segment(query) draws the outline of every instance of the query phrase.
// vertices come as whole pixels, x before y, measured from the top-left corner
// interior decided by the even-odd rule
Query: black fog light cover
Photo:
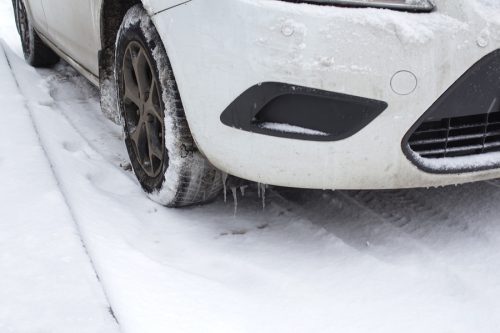
[[[272,82],[266,82],[251,87],[230,104],[221,115],[221,122],[228,126],[255,133],[287,138],[316,141],[337,141],[350,137],[365,127],[387,108],[387,103],[381,101],[294,85]]]

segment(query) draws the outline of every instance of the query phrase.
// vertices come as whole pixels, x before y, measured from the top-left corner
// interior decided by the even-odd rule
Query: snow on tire
[[[154,201],[169,207],[181,207],[205,202],[215,198],[222,188],[222,174],[210,164],[197,148],[189,128],[171,66],[163,43],[148,14],[140,4],[128,9],[118,33],[116,47],[115,75],[116,79],[118,106],[123,119],[126,144],[134,171],[142,187]],[[157,142],[157,137],[164,139]]]

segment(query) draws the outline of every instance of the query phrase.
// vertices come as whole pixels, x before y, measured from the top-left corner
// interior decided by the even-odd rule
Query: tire
[[[148,14],[139,4],[129,9],[125,16],[117,35],[115,59],[115,73],[119,111],[123,119],[126,145],[133,170],[143,189],[153,200],[168,207],[180,207],[203,203],[212,200],[220,193],[222,186],[221,173],[210,164],[197,148],[192,137],[186,118],[173,72],[163,43]]]
[[[31,23],[25,6],[22,0],[13,0],[16,23],[21,38],[21,42],[25,59],[26,59],[27,63],[34,67],[50,67],[56,64],[59,60],[59,56],[55,53],[42,41],[37,33],[34,29]]]
[[[18,16],[17,5],[17,1],[19,0],[12,0],[13,11],[15,19],[16,27],[19,34],[20,34],[19,21]]]

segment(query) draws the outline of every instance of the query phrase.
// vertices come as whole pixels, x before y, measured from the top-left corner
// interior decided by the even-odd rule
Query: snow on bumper
[[[152,18],[164,41],[172,63],[191,129],[200,148],[214,165],[229,173],[246,179],[277,185],[312,188],[362,189],[434,186],[500,177],[500,170],[438,175],[421,171],[408,160],[401,149],[402,139],[416,121],[463,73],[484,56],[500,47],[500,20],[491,11],[500,9],[497,4],[489,8],[487,0],[438,1],[436,12],[429,14],[414,14],[387,10],[343,8],[289,3],[270,0],[221,0],[213,2],[195,0],[156,15]],[[246,89],[262,82],[280,82],[383,101],[390,105],[384,112],[359,132],[343,140],[331,142],[316,142],[274,137],[244,131],[226,126],[220,120],[221,113]],[[396,73],[412,73],[402,78]]]

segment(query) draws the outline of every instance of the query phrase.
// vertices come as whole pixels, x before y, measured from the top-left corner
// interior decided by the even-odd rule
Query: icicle
[[[237,188],[235,187],[231,187],[231,191],[233,196],[234,206],[234,214],[236,217],[238,205],[237,192]]]
[[[262,200],[262,204],[264,210],[266,205],[265,200],[265,194],[267,186],[266,184],[258,183],[257,184],[258,198],[261,198]]]
[[[226,204],[227,200],[227,192],[226,183],[228,178],[228,174],[224,172],[222,174],[223,189],[224,195],[224,201]]]
[[[240,186],[240,191],[243,198],[245,195],[246,188],[249,186],[245,185],[242,185],[244,186]]]
[[[262,194],[262,204],[263,210],[265,209],[266,205],[266,196],[265,198],[266,186],[268,185],[264,184],[260,184],[260,186],[262,186],[261,192]]]

